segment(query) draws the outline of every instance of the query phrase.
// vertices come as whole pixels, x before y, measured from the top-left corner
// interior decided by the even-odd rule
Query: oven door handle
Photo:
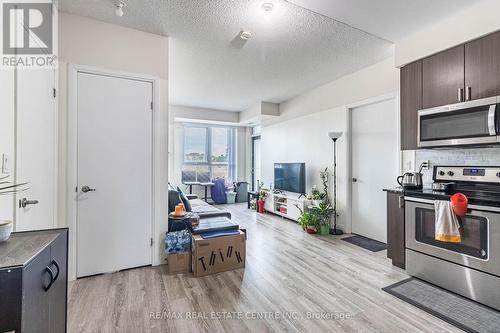
[[[496,130],[496,120],[495,122],[496,114],[496,104],[492,105],[490,105],[488,115],[488,125],[489,133],[491,136],[495,136],[497,135]]]

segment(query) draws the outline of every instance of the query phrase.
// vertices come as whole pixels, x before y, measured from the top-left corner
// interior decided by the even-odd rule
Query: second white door
[[[151,264],[152,194],[152,111],[153,89],[152,82],[80,72],[77,75],[77,149],[78,185],[76,189],[77,201],[77,277],[81,277]]]
[[[351,109],[352,138],[352,232],[363,236],[383,242],[387,242],[387,220],[386,197],[382,189],[394,186],[398,171],[398,147],[397,138],[398,132],[396,106],[394,98],[384,101]]]

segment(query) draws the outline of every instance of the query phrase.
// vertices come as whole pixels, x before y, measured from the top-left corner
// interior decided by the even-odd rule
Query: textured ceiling
[[[293,3],[316,12],[358,28],[390,41],[396,41],[404,37],[421,29],[426,26],[455,13],[467,7],[480,2],[480,0],[368,0],[287,0]]]
[[[282,102],[305,91],[375,63],[393,54],[393,47],[391,43],[339,22],[282,0],[268,0],[264,1],[244,0],[126,0],[125,15],[120,18],[115,16],[112,0],[58,0],[62,11],[85,16],[149,32],[170,36],[169,78],[170,84],[170,103],[174,104],[237,111],[241,111],[260,101]],[[252,38],[245,43],[236,36],[242,28],[252,32]],[[261,7],[263,2],[272,2],[276,6],[267,18]]]

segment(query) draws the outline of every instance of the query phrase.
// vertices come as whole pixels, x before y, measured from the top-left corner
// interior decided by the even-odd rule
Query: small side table
[[[251,205],[251,199],[253,198],[258,199],[259,193],[256,191],[248,191],[247,198],[248,209],[250,209]]]

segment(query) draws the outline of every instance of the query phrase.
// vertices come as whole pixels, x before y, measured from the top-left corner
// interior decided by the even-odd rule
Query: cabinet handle
[[[458,88],[458,102],[462,102],[463,100],[463,88]]]
[[[53,282],[55,282],[58,278],[60,271],[60,267],[56,260],[54,258],[52,261],[52,265],[54,265],[57,269],[57,271],[54,278],[53,277]]]
[[[49,266],[46,266],[45,270],[49,275],[51,280],[47,286],[44,286],[44,290],[47,292],[51,287],[54,282],[54,275],[52,271]]]
[[[470,86],[466,86],[465,91],[465,99],[466,101],[470,101],[471,99],[471,88]]]

